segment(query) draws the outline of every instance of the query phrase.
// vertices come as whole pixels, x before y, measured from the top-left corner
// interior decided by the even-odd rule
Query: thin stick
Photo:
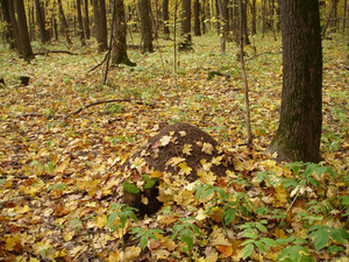
[[[240,58],[242,75],[244,83],[245,102],[246,112],[246,120],[248,136],[248,140],[247,144],[250,149],[252,146],[252,139],[251,128],[250,118],[249,97],[249,90],[247,78],[245,70],[244,53],[244,49],[243,28],[243,20],[242,16],[243,6],[243,0],[240,0]]]
[[[114,1],[111,1],[112,7],[112,14],[111,27],[110,38],[109,47],[106,58],[106,64],[105,71],[102,82],[102,85],[105,85],[107,78],[109,67],[109,63],[112,49],[113,45],[114,32],[115,14],[115,6]]]

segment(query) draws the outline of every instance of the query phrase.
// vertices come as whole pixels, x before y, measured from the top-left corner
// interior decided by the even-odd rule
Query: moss
[[[159,180],[158,178],[152,178],[148,176],[150,175],[142,175],[142,179],[145,183],[144,185],[144,189],[150,189],[157,185],[157,184]]]

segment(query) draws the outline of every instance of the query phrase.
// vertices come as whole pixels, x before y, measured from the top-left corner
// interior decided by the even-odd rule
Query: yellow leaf
[[[188,166],[186,162],[183,162],[178,165],[180,167],[181,171],[185,173],[187,175],[189,175],[191,173],[192,169],[192,168]]]
[[[288,197],[288,193],[285,188],[281,185],[275,188],[276,194],[275,193],[276,204],[275,202],[274,206],[284,206],[287,202]]]
[[[172,137],[167,135],[163,136],[160,140],[161,146],[165,146],[169,144],[171,140]]]
[[[233,251],[234,251],[232,246],[230,245],[228,246],[217,246],[218,251],[220,251],[220,252],[223,256],[223,257],[227,259],[228,258],[232,256],[233,255]]]
[[[16,212],[20,214],[22,214],[26,213],[30,211],[30,207],[28,205],[24,205],[26,206],[16,208]]]
[[[190,144],[184,144],[183,149],[183,151],[182,152],[187,155],[191,155],[192,147],[192,145]]]
[[[131,261],[135,258],[139,256],[141,252],[141,248],[138,246],[130,246],[132,247],[127,247],[123,254],[122,259],[122,261]]]
[[[63,233],[63,237],[64,241],[68,242],[69,241],[72,239],[75,234],[75,230],[71,230],[71,231]]]
[[[223,222],[222,221],[224,213],[224,210],[222,208],[215,206],[217,207],[213,207],[211,210],[212,213],[209,215],[211,219],[217,223]]]
[[[95,225],[99,228],[104,228],[106,226],[107,222],[107,217],[104,213],[103,215],[97,217],[94,221]]]
[[[203,143],[202,151],[207,154],[212,155],[214,148],[212,145],[213,144],[208,143],[204,142],[206,143]]]
[[[177,157],[172,157],[171,159],[167,161],[166,166],[170,165],[174,167],[175,166],[176,166],[180,163],[186,160],[185,158]]]
[[[214,157],[212,158],[211,163],[217,166],[219,166],[221,163],[221,161],[223,157],[223,154],[222,156]]]

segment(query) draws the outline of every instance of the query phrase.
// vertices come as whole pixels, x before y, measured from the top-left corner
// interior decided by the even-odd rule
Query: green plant
[[[262,220],[259,222],[250,222],[240,226],[238,227],[243,230],[241,234],[242,236],[243,237],[247,239],[240,246],[244,246],[243,251],[243,258],[246,258],[252,255],[253,251],[253,250],[257,250],[259,254],[261,252],[266,253],[268,252],[268,248],[272,247],[275,245],[275,241],[271,238],[261,237],[260,234],[266,234],[268,230],[267,230],[266,226],[267,222],[266,220]]]
[[[290,238],[284,239],[278,239],[274,242],[278,245],[282,246],[283,248],[279,255],[278,254],[277,259],[278,261],[287,262],[310,262],[314,260],[310,257],[310,253],[307,247],[303,246],[304,245],[308,243],[307,241],[301,238],[293,236],[288,237]]]
[[[135,234],[134,240],[140,238],[140,242],[141,250],[144,250],[147,246],[150,239],[153,239],[158,240],[156,234],[160,234],[164,232],[162,230],[153,228],[149,229],[138,227],[133,227],[135,228],[131,228],[131,234]]]
[[[318,251],[322,249],[328,245],[330,241],[330,237],[334,240],[342,244],[343,245],[345,245],[346,241],[349,241],[349,234],[345,229],[341,228],[333,228],[328,226],[320,225],[316,225],[312,226],[307,230],[309,239],[314,239],[314,242],[315,250]]]
[[[174,224],[173,228],[173,232],[170,240],[174,240],[178,235],[179,240],[187,245],[185,249],[184,247],[184,251],[187,252],[191,250],[193,248],[195,236],[199,234],[200,232],[199,228],[193,223],[197,220],[196,219],[192,217],[189,217],[185,218],[181,218]]]
[[[122,228],[124,229],[128,219],[132,219],[133,221],[137,222],[137,217],[134,212],[138,210],[125,204],[117,203],[111,205],[109,209],[109,213],[107,219],[107,226],[111,228],[114,232],[117,228]]]

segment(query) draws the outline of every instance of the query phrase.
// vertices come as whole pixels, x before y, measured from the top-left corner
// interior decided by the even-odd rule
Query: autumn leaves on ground
[[[226,55],[220,55],[218,36],[212,35],[194,39],[194,51],[179,53],[178,74],[174,75],[172,42],[159,40],[155,53],[142,55],[138,50],[129,50],[129,57],[138,64],[134,67],[121,66],[110,70],[106,86],[101,84],[104,66],[89,72],[105,55],[96,53],[93,44],[82,50],[78,47],[72,50],[77,55],[59,54],[38,55],[29,65],[3,46],[0,51],[1,76],[7,84],[0,87],[0,206],[0,261],[277,261],[348,261],[348,135],[348,71],[347,44],[339,37],[324,41],[323,130],[321,147],[323,160],[320,164],[276,163],[264,152],[277,128],[282,84],[281,55],[280,41],[275,42],[267,37],[252,39],[257,51],[247,48],[246,71],[250,87],[250,97],[253,149],[249,150],[245,145],[247,140],[245,119],[243,87],[236,46],[230,43]],[[178,178],[190,174],[191,170],[183,159],[176,164],[173,159],[169,164],[178,165],[179,175],[172,178],[163,172],[150,172],[150,176],[160,178],[159,194],[163,204],[160,210],[151,216],[137,217],[135,210],[118,202],[115,192],[121,192],[127,174],[120,169],[124,162],[165,125],[186,121],[199,127],[218,141],[222,150],[233,159],[235,170],[226,172],[227,177],[218,177],[209,167],[219,164],[222,158],[201,162],[204,171],[195,182]],[[70,114],[85,105],[99,100],[130,99],[124,102],[106,103],[89,107],[74,115]],[[29,86],[23,86],[18,79],[22,76],[30,76]],[[158,146],[168,146],[172,140],[170,135],[162,139]],[[132,163],[136,169],[143,166],[141,157]],[[189,156],[191,151],[190,145],[183,145],[183,152]],[[49,46],[61,50],[63,46]]]

